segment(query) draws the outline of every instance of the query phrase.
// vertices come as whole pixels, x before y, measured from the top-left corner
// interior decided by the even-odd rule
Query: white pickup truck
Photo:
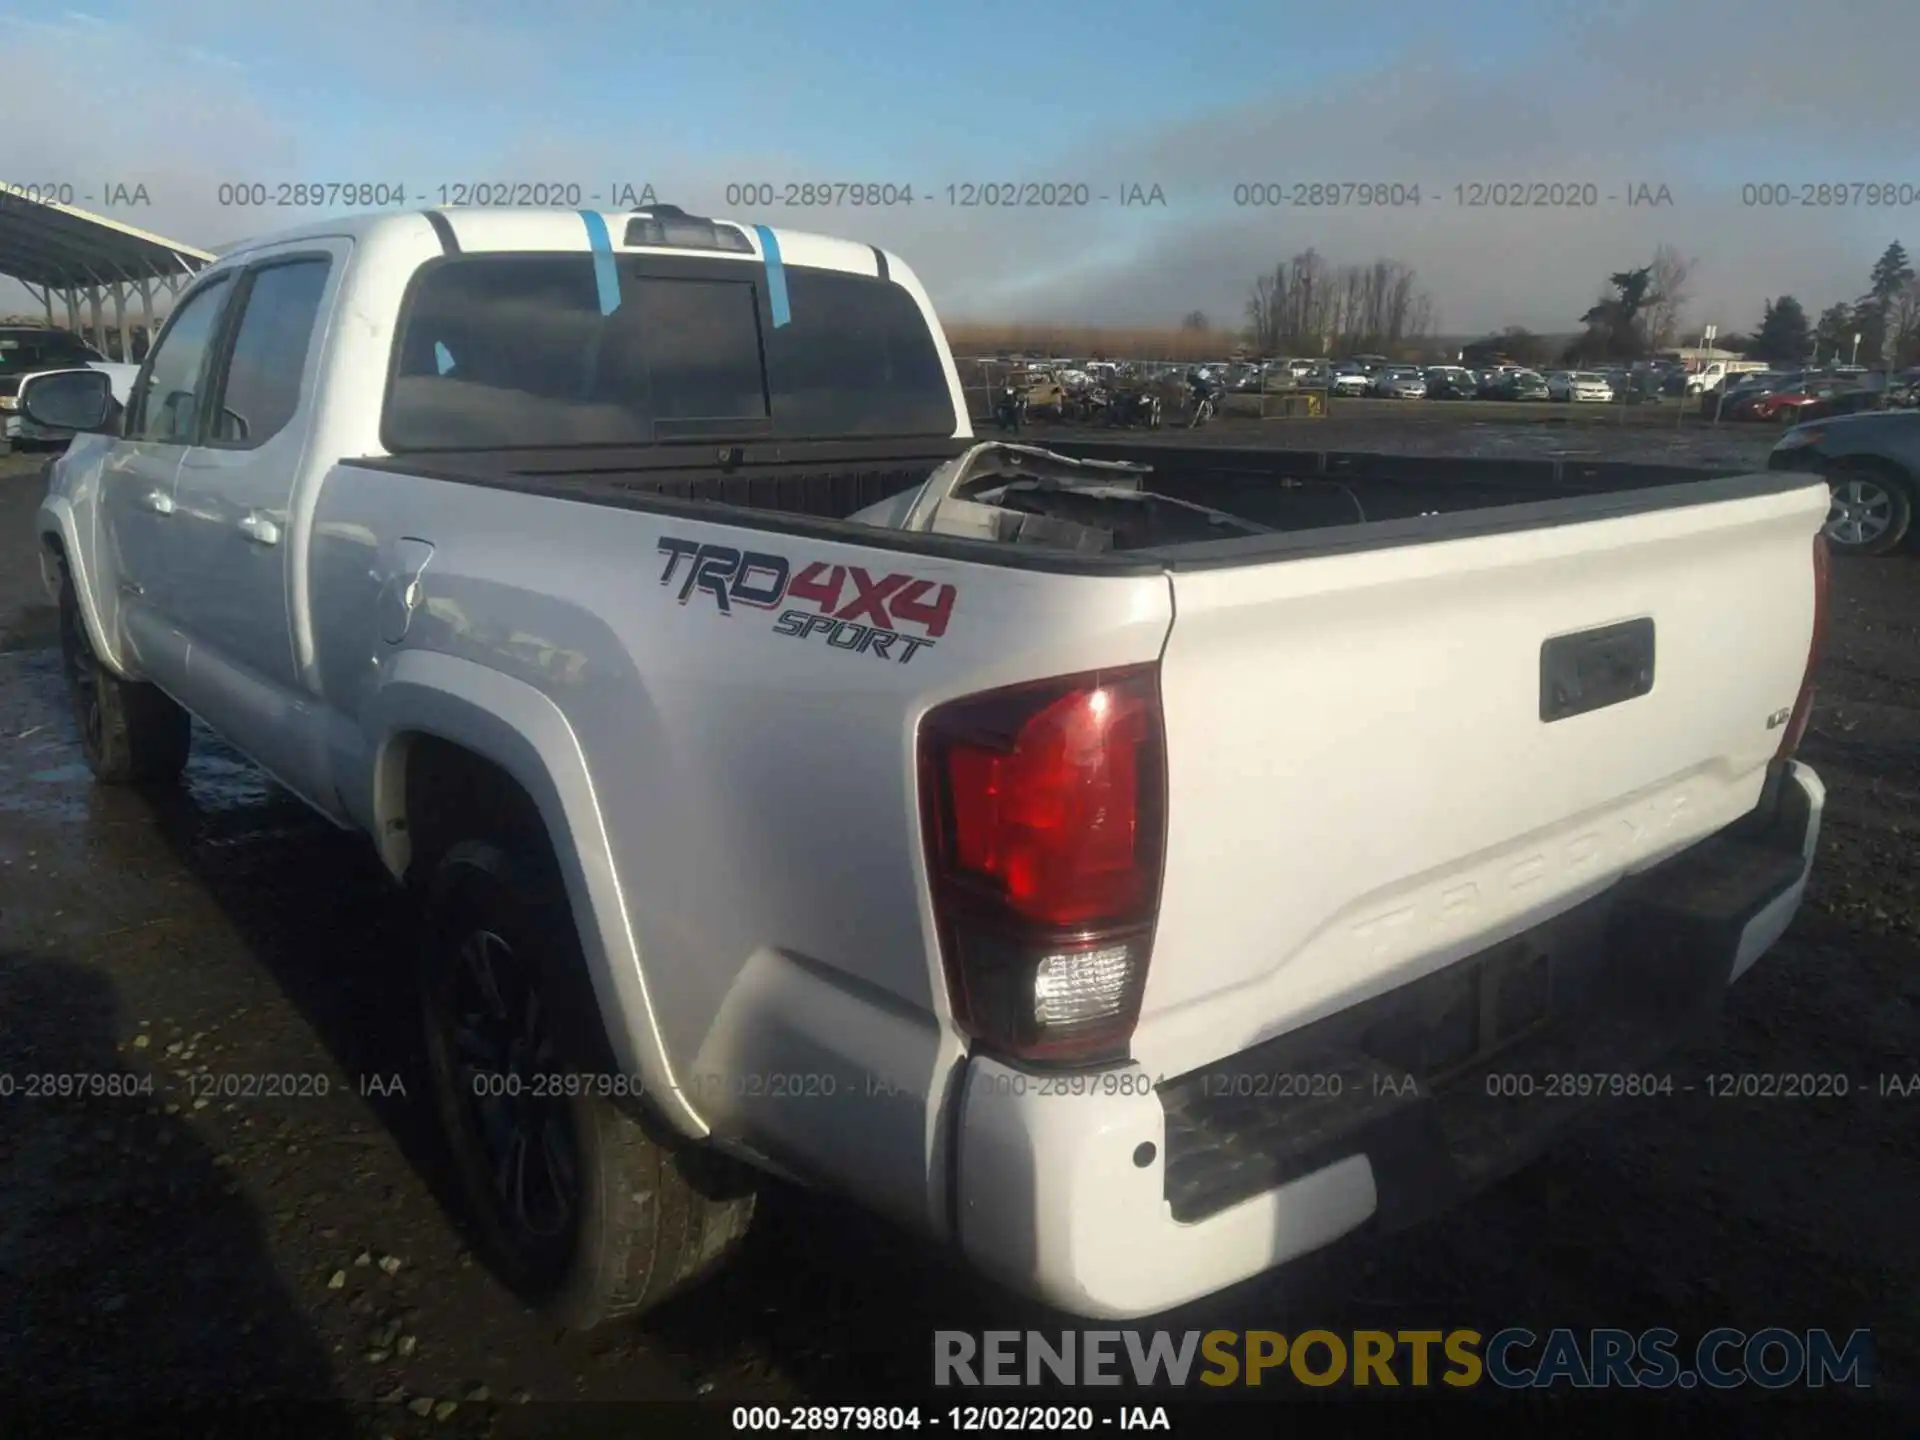
[[[1805,887],[1825,792],[1793,752],[1807,721],[1825,585],[1826,485],[1789,472],[1723,477],[1211,448],[1053,452],[973,442],[953,362],[921,284],[898,258],[866,245],[657,209],[641,213],[439,211],[322,222],[227,253],[181,298],[122,415],[97,371],[36,376],[21,403],[39,422],[82,432],[53,469],[39,524],[84,751],[102,782],[166,782],[186,763],[191,711],[337,825],[363,831],[423,904],[422,992],[438,1098],[486,1253],[518,1291],[578,1328],[647,1306],[709,1268],[744,1231],[762,1173],[836,1190],[955,1249],[1008,1284],[1089,1317],[1139,1317],[1210,1293],[1367,1226],[1400,1226],[1516,1167],[1599,1094],[1662,1092],[1655,1060],[1786,928]]]
[[[1705,364],[1687,375],[1685,382],[1688,395],[1697,395],[1718,390],[1730,380],[1740,375],[1765,372],[1769,367],[1764,361],[1717,361]]]

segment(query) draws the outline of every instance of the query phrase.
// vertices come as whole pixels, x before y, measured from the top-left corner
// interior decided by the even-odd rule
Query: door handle
[[[175,503],[171,494],[161,490],[154,490],[147,493],[143,502],[146,508],[160,515],[171,515],[175,509]]]
[[[274,522],[256,513],[249,513],[238,522],[238,527],[249,540],[264,546],[276,545],[280,538],[280,529]]]

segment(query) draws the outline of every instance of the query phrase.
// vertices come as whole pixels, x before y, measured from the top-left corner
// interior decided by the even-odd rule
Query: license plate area
[[[1408,1008],[1384,1024],[1369,1028],[1357,1041],[1357,1048],[1418,1081],[1424,1091],[1490,1059],[1550,1023],[1554,1005],[1550,954],[1524,938],[1497,947],[1473,961],[1437,972],[1407,987]]]
[[[1541,645],[1539,713],[1542,723],[1551,723],[1642,697],[1653,689],[1655,670],[1655,627],[1651,618],[1643,618],[1546,640]]]

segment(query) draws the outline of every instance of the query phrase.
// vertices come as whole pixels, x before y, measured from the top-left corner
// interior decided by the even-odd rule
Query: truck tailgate
[[[1134,1054],[1151,1073],[1179,1075],[1410,980],[1532,926],[1740,817],[1755,805],[1805,672],[1814,619],[1813,546],[1829,502],[1821,486],[1589,520],[1569,501],[1565,523],[1427,543],[1173,570],[1175,618],[1162,663],[1170,825],[1162,900]],[[1650,680],[1635,684],[1649,624],[1653,657]],[[1589,702],[1626,697],[1580,712],[1581,672]],[[1596,644],[1568,638],[1620,626]],[[1616,691],[1600,676],[1624,661]]]

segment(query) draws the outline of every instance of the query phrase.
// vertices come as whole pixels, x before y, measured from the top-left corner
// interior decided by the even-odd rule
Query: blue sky
[[[737,6],[697,3],[563,5],[494,0],[448,8],[462,26],[481,22],[561,62],[539,73],[552,87],[501,87],[477,105],[456,68],[409,97],[382,83],[354,84],[342,67],[316,66],[268,7],[209,44],[248,67],[260,86],[321,117],[314,159],[339,166],[360,158],[359,140],[337,124],[343,111],[364,106],[365,130],[376,135],[393,123],[430,127],[448,166],[483,165],[526,133],[561,122],[584,133],[663,136],[690,155],[734,153],[776,130],[790,149],[883,175],[1001,168],[994,158],[1043,146],[1095,143],[1115,128],[1156,127],[1288,90],[1308,91],[1375,68],[1407,48],[1410,35],[1399,27],[1341,27],[1325,5],[1230,3],[1163,9],[1129,0],[1093,9],[1008,0],[919,5],[857,0]],[[1546,27],[1539,17],[1516,21],[1514,4],[1469,0],[1421,22],[1440,35],[1470,33],[1470,50],[1492,62],[1522,55]],[[90,12],[116,23],[136,23],[152,10],[144,5],[93,4]],[[1017,48],[1000,54],[996,37],[1017,38]]]
[[[1167,324],[1193,307],[1234,320],[1255,275],[1309,244],[1336,262],[1396,258],[1418,270],[1450,331],[1513,323],[1565,329],[1605,276],[1668,242],[1695,259],[1699,318],[1743,326],[1767,295],[1792,291],[1814,308],[1858,293],[1874,254],[1894,237],[1920,252],[1920,202],[1903,210],[1752,211],[1737,203],[1742,181],[1889,180],[1920,188],[1909,100],[1920,13],[1916,0],[1852,0],[1833,24],[1791,0],[1611,0],[1596,6],[1416,0],[1174,6],[1125,0],[1085,8],[1006,0],[910,5],[851,0],[743,5],[532,0],[333,0],[319,8],[240,0],[91,1],[80,11],[0,3],[9,83],[0,89],[1,180],[145,181],[152,206],[114,217],[209,246],[314,216],[221,208],[219,182],[549,180],[600,189],[607,180],[653,181],[662,199],[722,211],[727,180],[875,181],[924,187],[998,179],[1160,184],[1168,204],[1149,213],[1099,206],[1070,211],[832,210],[741,215],[888,244],[909,260],[947,314]],[[1465,213],[1432,192],[1475,179],[1668,184],[1676,203],[1655,211]],[[1252,212],[1232,205],[1233,184],[1245,179],[1421,182],[1418,209]]]
[[[736,155],[776,133],[783,147],[868,174],[945,180],[1004,169],[1006,160],[1205,116],[1280,92],[1309,93],[1367,73],[1422,45],[1422,30],[1490,67],[1522,58],[1552,27],[1510,3],[1461,0],[1439,14],[1413,6],[1411,26],[1340,26],[1327,5],[1233,2],[1167,10],[1129,0],[1090,10],[1015,0],[915,6],[855,0],[736,7],[699,3],[561,5],[520,0],[395,7],[410,38],[431,24],[468,32],[466,45],[437,69],[420,56],[402,61],[411,83],[317,55],[300,21],[274,5],[92,3],[80,11],[14,10],[13,20],[150,33],[228,63],[292,119],[309,162],[351,175],[402,128],[450,173],[480,172],[532,132],[643,138],[688,157]],[[520,41],[539,60],[538,83],[491,84],[472,52]],[[380,39],[333,33],[326,48]],[[154,23],[196,13],[202,24]]]

